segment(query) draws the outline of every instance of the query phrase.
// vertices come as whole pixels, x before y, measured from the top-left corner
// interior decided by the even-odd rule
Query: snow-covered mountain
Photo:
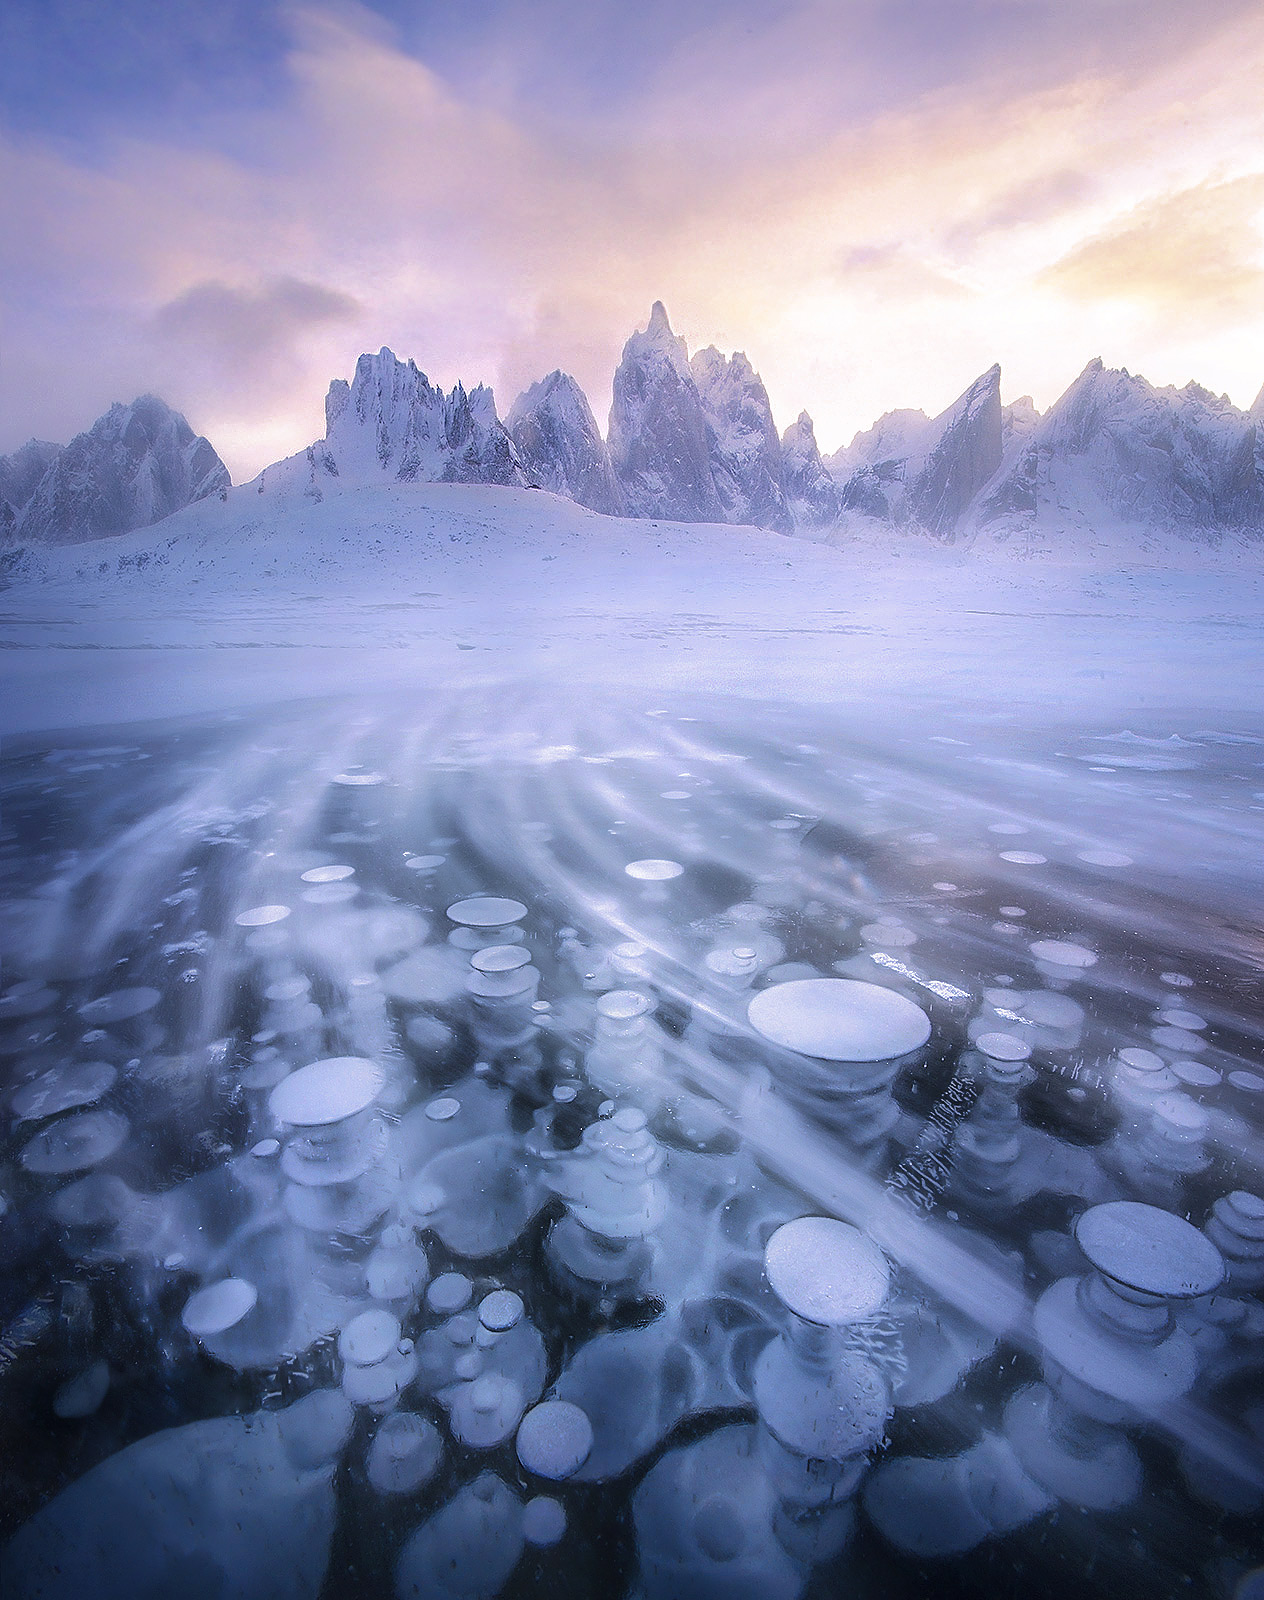
[[[611,458],[631,516],[701,522],[725,521],[711,466],[711,440],[702,401],[689,364],[686,341],[672,332],[663,303],[656,301],[647,327],[627,340],[614,380],[608,435]]]
[[[527,480],[511,439],[497,417],[492,390],[480,385],[467,393],[460,382],[448,393],[431,383],[412,361],[402,362],[385,347],[375,355],[361,355],[351,384],[335,378],[326,396],[326,436],[300,453],[265,469],[254,482],[258,493],[299,491],[319,499],[326,488],[391,481],[429,481],[526,486]]]
[[[692,356],[656,301],[646,328],[628,338],[614,379],[608,441],[603,441],[585,394],[573,378],[557,370],[520,395],[503,426],[488,387],[442,389],[387,349],[360,357],[351,383],[335,379],[327,393],[325,438],[262,471],[251,487],[260,494],[323,496],[328,490],[393,482],[436,482],[542,488],[602,514],[666,521],[744,525],[831,543],[905,548],[909,539],[1015,541],[1034,552],[1173,534],[1209,543],[1223,537],[1264,540],[1264,389],[1248,412],[1194,384],[1165,389],[1094,360],[1045,415],[1026,396],[1003,406],[999,365],[988,369],[937,417],[910,408],[890,412],[823,461],[806,412],[778,436],[765,386],[746,356],[706,347]],[[148,525],[196,499],[228,488],[228,474],[209,444],[158,399],[147,397],[110,413],[64,449],[34,441],[0,462],[0,535],[10,544],[81,541]]]
[[[0,459],[0,540],[9,537],[15,528],[19,515],[30,500],[42,477],[64,448],[54,443],[33,439],[12,454]]]
[[[791,533],[794,525],[786,504],[781,446],[765,386],[742,351],[727,359],[713,345],[697,352],[690,362],[690,371],[698,391],[708,435],[711,474],[725,522],[756,526],[772,531]]]
[[[783,494],[794,528],[799,531],[819,533],[834,526],[838,521],[842,503],[838,487],[823,462],[816,440],[812,418],[805,410],[785,431],[781,441]]]
[[[18,463],[8,476],[13,485],[28,484],[42,458],[46,465],[15,515],[8,537],[18,543],[76,543],[147,527],[195,501],[228,491],[230,474],[207,439],[195,435],[184,417],[155,396],[145,395],[129,405],[116,404],[86,432],[77,436],[63,449],[33,441],[4,464]]]
[[[1264,535],[1264,453],[1261,442],[1263,416],[1238,410],[1225,396],[1217,397],[1196,384],[1158,389],[1124,369],[1111,370],[1095,359],[1045,415],[1023,431],[1011,431],[1003,465],[971,510],[976,526],[1001,525],[1019,531],[1066,521],[1097,527],[1114,522],[1197,535],[1233,532]]]
[[[996,365],[980,377],[946,410],[932,419],[919,410],[898,410],[886,414],[827,462],[839,486],[842,508],[867,518],[920,528],[941,537],[951,537],[977,493],[995,474],[1001,465],[1003,420],[1000,398],[1000,368]]]
[[[589,509],[611,515],[624,514],[625,499],[585,394],[572,376],[556,370],[532,386],[514,402],[505,424],[531,484],[558,493]]]

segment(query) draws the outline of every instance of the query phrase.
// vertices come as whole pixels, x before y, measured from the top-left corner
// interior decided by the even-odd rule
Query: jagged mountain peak
[[[186,419],[155,394],[146,394],[129,403],[116,403],[87,430],[54,455],[17,518],[12,535],[24,541],[70,543],[122,533],[151,525],[196,500],[228,492],[229,472],[207,440],[194,434]]]
[[[619,515],[625,508],[624,496],[613,471],[607,446],[601,437],[586,397],[574,377],[557,369],[529,387],[511,406],[506,425],[529,481],[535,486],[566,496],[594,511]]]

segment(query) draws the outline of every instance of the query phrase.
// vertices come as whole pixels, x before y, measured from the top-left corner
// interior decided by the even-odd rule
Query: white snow
[[[0,732],[84,725],[280,701],[312,695],[541,681],[564,697],[596,685],[709,691],[873,707],[941,705],[1023,717],[1187,708],[1196,726],[1254,703],[1264,596],[1260,565],[1247,551],[1177,541],[1155,551],[1118,524],[1101,526],[1091,548],[1029,556],[1027,544],[946,549],[925,538],[892,533],[831,547],[744,528],[603,518],[547,493],[477,485],[382,483],[323,495],[260,495],[250,485],[193,505],[143,533],[29,553],[0,597],[0,633],[7,691],[0,706]]]

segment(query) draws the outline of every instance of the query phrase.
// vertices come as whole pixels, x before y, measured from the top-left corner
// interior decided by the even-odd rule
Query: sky
[[[1248,407],[1264,380],[1264,9],[1252,0],[822,0],[377,0],[373,5],[269,0],[3,0],[0,20],[0,453],[34,436],[64,442],[114,402],[156,391],[208,436],[239,481],[323,434],[323,393],[363,352],[387,345],[442,384],[490,382],[503,415],[522,388],[559,365],[580,379],[603,426],[620,347],[659,297],[690,345],[744,350],[765,380],[780,427],[808,409],[823,449],[832,451],[892,407],[940,410],[997,359],[1007,400],[1027,393],[1047,408],[1095,355],[1162,384],[1193,380]]]

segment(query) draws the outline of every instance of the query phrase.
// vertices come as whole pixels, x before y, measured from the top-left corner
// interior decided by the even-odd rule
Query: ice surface
[[[1260,586],[1222,552],[1166,568],[1122,544],[1115,560],[1057,564],[826,548],[750,532],[606,520],[525,490],[396,482],[198,505],[149,535],[45,554],[5,591],[8,746],[3,776],[0,1049],[8,1150],[0,1170],[0,1369],[11,1433],[5,1577],[36,1594],[48,1549],[68,1555],[62,1593],[84,1593],[79,1549],[127,1593],[198,1592],[196,1572],[261,1574],[259,1594],[317,1593],[334,1533],[326,1592],[433,1593],[786,1594],[922,1591],[931,1554],[945,1583],[999,1597],[1024,1573],[1039,1593],[1177,1592],[1187,1574],[1217,1600],[1261,1557],[1254,1523],[1207,1508],[1264,1492],[1253,1421],[1262,1320],[1258,958],[1264,739],[1254,695]],[[859,1050],[831,1062],[839,1033],[766,1037],[751,1022],[814,988],[867,997]],[[1076,1221],[1112,1204],[1156,1208],[1166,1230],[1103,1255]],[[293,1398],[315,1393],[327,1415],[286,1433]],[[1143,1257],[1175,1269],[1199,1255],[1166,1302]],[[177,1491],[132,1467],[152,1447]],[[451,921],[448,907],[492,900],[486,921]],[[673,864],[672,879],[628,876],[637,862]]]

